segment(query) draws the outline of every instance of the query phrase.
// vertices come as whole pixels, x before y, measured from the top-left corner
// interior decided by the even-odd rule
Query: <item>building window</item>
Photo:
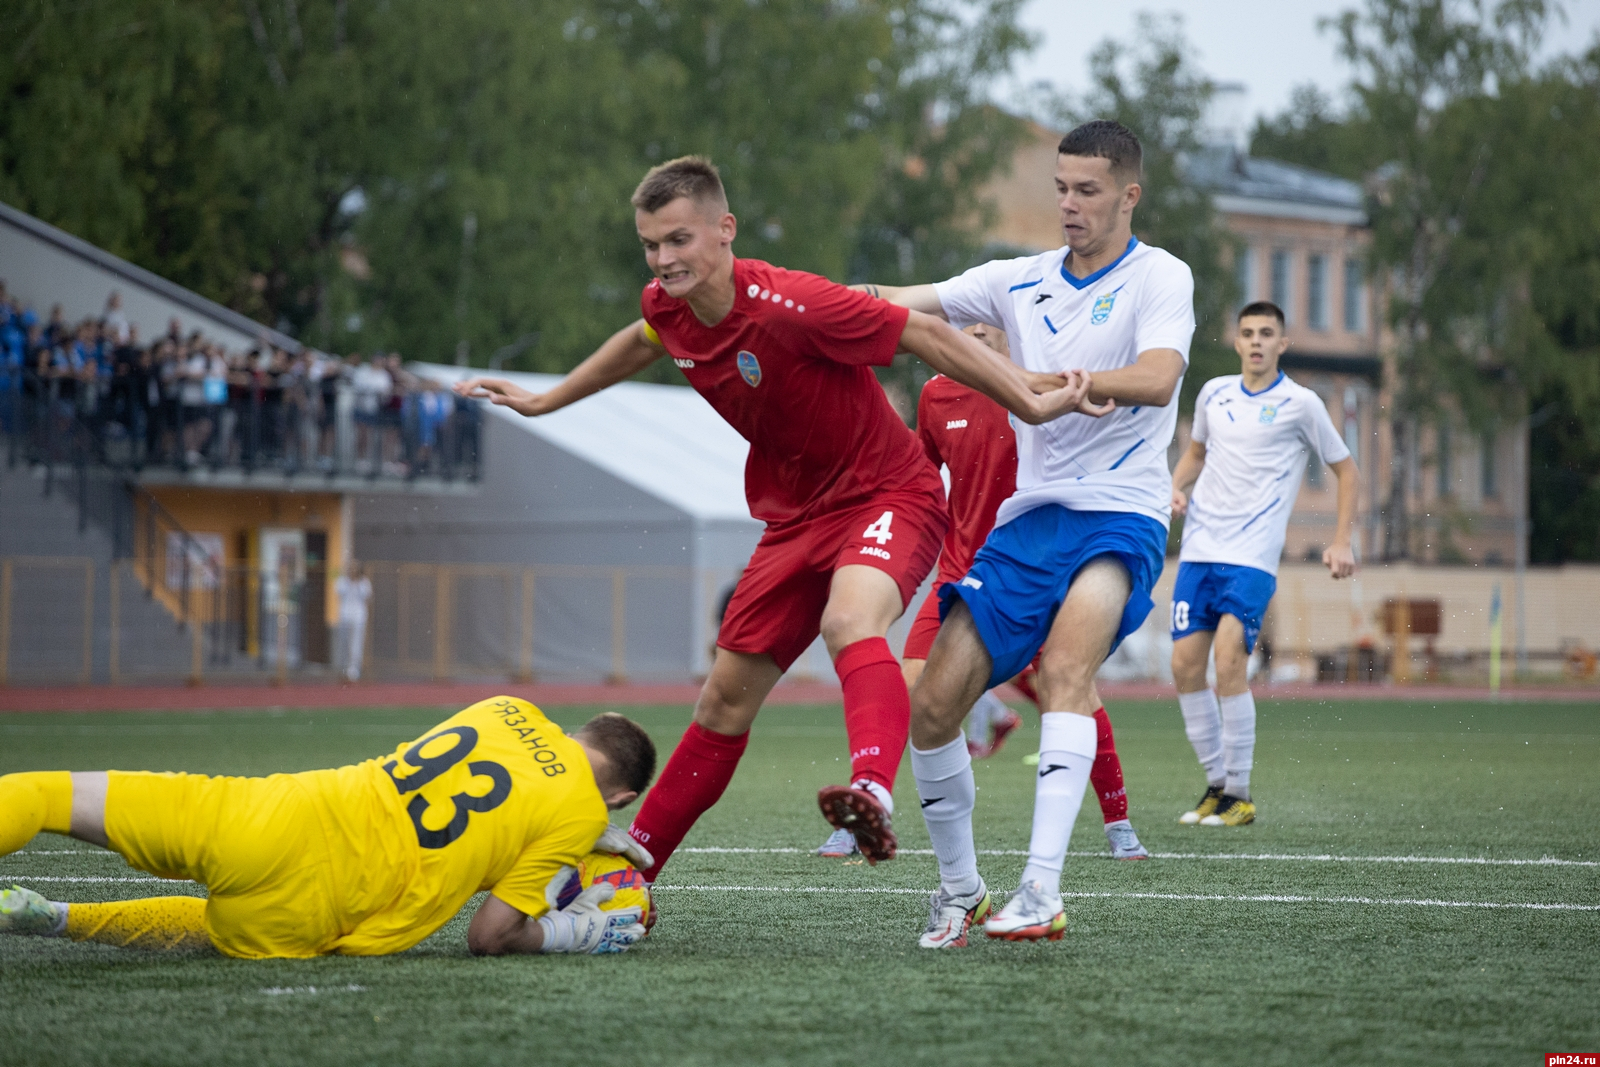
[[[1436,429],[1436,451],[1437,497],[1441,499],[1451,496],[1452,486],[1451,453],[1452,437],[1449,425],[1441,422]]]
[[[1254,280],[1254,250],[1247,244],[1238,249],[1235,265],[1235,278],[1238,291],[1237,308],[1241,308],[1252,301],[1255,290]]]
[[[1327,303],[1327,258],[1323,255],[1315,254],[1308,257],[1308,323],[1313,330],[1326,330],[1328,326]]]
[[[1343,310],[1344,330],[1353,333],[1360,333],[1364,327],[1364,311],[1365,295],[1361,263],[1358,259],[1348,258],[1344,262],[1344,290]]]
[[[1290,255],[1287,249],[1274,249],[1271,255],[1270,299],[1283,311],[1287,320],[1292,320],[1290,293]]]
[[[1496,436],[1492,433],[1488,433],[1483,436],[1481,443],[1481,495],[1487,498],[1498,497],[1499,492],[1496,450]]]

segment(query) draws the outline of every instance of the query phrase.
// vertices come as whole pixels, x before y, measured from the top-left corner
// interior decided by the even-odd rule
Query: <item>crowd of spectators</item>
[[[297,354],[263,343],[247,351],[230,351],[197,330],[185,333],[175,317],[161,336],[143,341],[113,291],[101,316],[68,323],[58,303],[46,321],[11,297],[0,280],[0,429],[25,436],[34,451],[48,450],[74,425],[87,430],[112,461],[138,466],[236,468],[396,477],[432,474],[470,477],[476,475],[479,415],[475,403],[460,400],[438,382],[409,373],[397,353],[335,356],[304,347]]]

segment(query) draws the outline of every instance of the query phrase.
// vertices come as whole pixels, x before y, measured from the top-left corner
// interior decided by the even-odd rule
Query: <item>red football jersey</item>
[[[940,374],[925,384],[918,402],[918,436],[934,466],[948,465],[950,476],[949,505],[952,522],[946,534],[939,564],[940,580],[957,581],[970,567],[974,556],[992,530],[999,505],[1015,492],[1017,461],[1016,435],[1009,421],[1009,413],[987,396]]]
[[[808,273],[785,270],[757,260],[737,259],[733,267],[737,291],[734,309],[715,327],[702,324],[685,301],[668,296],[654,279],[642,292],[642,314],[692,385],[751,445],[746,467],[746,493],[752,516],[769,524],[782,524],[860,504],[886,490],[921,489],[939,497],[939,480],[914,436],[891,406],[870,368],[892,363],[909,311]]]

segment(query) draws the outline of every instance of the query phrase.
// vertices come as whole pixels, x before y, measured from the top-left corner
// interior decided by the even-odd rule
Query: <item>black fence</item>
[[[207,383],[163,382],[151,376],[88,380],[68,375],[44,377],[27,370],[0,377],[0,429],[7,435],[7,462],[48,465],[91,463],[127,470],[167,469],[182,473],[198,470],[273,473],[289,477],[409,480],[423,477],[475,482],[480,476],[482,413],[477,401],[464,400],[430,382],[420,389],[379,396],[359,393],[345,377],[313,381],[299,376],[241,372]]]

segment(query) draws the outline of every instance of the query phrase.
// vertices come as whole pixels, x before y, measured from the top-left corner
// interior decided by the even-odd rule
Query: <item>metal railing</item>
[[[319,565],[272,573],[248,564],[221,565],[190,549],[190,541],[156,506],[142,510],[135,525],[135,554],[104,569],[86,557],[0,557],[0,685],[155,681],[176,682],[329,679],[345,672],[329,573]],[[366,678],[627,680],[632,676],[689,675],[689,627],[659,624],[658,615],[681,620],[681,595],[694,578],[689,567],[651,566],[379,563],[367,565],[374,590],[361,640],[360,674]],[[672,587],[673,597],[662,597],[663,583]]]
[[[290,375],[235,374],[225,390],[202,402],[181,383],[143,377],[88,381],[68,376],[42,377],[29,369],[0,378],[0,427],[7,433],[7,463],[64,464],[83,458],[123,471],[272,473],[286,477],[356,477],[370,480],[405,481],[423,477],[472,482],[480,477],[482,413],[478,404],[437,388],[370,399],[358,396],[346,380],[337,379],[331,388]]]

